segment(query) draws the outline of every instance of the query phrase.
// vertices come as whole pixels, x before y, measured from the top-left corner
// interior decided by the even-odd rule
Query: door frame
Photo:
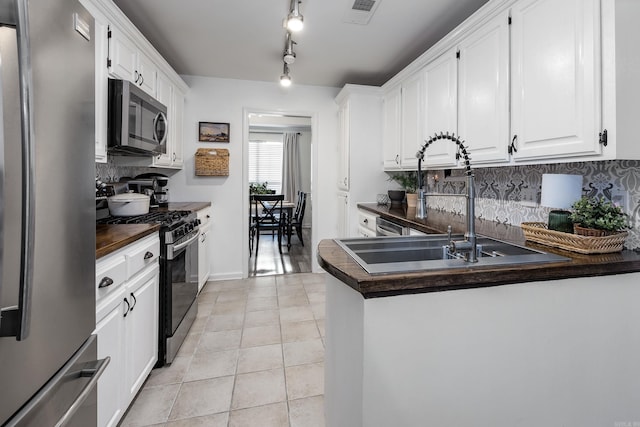
[[[275,114],[287,116],[309,117],[311,120],[311,194],[310,201],[317,200],[316,196],[318,179],[317,174],[318,144],[317,133],[318,125],[317,120],[319,115],[315,112],[295,110],[288,111],[259,108],[243,107],[243,148],[242,146],[243,167],[242,208],[244,213],[249,213],[249,183],[248,176],[249,114]],[[249,232],[249,228],[247,223],[243,221],[242,233],[243,243],[243,261],[242,278],[248,278],[250,253],[248,246]],[[318,210],[312,208],[311,211],[311,258],[315,259],[317,243],[317,218]],[[315,263],[312,263],[312,271],[314,268]]]

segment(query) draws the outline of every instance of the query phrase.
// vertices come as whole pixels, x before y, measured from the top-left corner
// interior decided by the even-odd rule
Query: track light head
[[[297,32],[303,29],[303,17],[299,10],[300,0],[292,0],[289,14],[287,15],[286,22],[286,27],[289,31],[293,32]]]
[[[289,75],[289,69],[287,63],[284,63],[283,72],[283,73],[280,77],[280,82],[281,86],[285,87],[289,87],[292,83],[291,78]]]
[[[287,64],[291,64],[295,61],[296,57],[296,55],[294,51],[293,50],[293,45],[296,44],[291,38],[291,34],[287,31],[285,48],[283,56],[283,61]]]

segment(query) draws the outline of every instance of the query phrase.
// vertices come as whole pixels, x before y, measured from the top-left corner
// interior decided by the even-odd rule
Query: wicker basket
[[[583,227],[574,223],[573,229],[574,227],[574,233],[580,235],[585,236],[600,237],[618,234],[620,232],[614,231],[610,231]]]
[[[229,153],[228,149],[221,149],[217,148],[213,149],[203,148],[198,148],[195,157],[195,176],[229,176]]]
[[[585,254],[593,254],[618,252],[622,250],[628,232],[621,232],[605,236],[586,236],[582,235],[565,233],[548,229],[546,223],[536,222],[526,222],[521,224],[524,235],[527,240],[539,243],[545,245]]]

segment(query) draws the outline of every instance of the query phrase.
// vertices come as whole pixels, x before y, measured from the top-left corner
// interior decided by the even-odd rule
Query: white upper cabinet
[[[387,91],[383,96],[383,167],[387,170],[399,169],[401,166],[401,122],[402,94],[401,87],[397,86]]]
[[[131,81],[151,95],[156,97],[156,75],[157,71],[156,67],[146,54],[139,49],[120,29],[115,26],[110,26],[109,44],[110,52],[109,71],[115,77]]]
[[[512,112],[511,134],[514,139],[514,159],[521,160],[557,158],[599,154],[601,150],[598,136],[601,124],[599,26],[600,20],[600,2],[596,0],[522,0],[515,3],[511,10],[512,21],[511,39]]]
[[[182,79],[154,49],[116,6],[109,0],[80,0],[95,18],[95,23],[96,103],[96,119],[95,162],[107,162],[107,135],[108,77],[131,81],[167,107],[168,130],[167,145],[167,152],[161,156],[149,157],[116,157],[119,164],[129,166],[175,168],[182,168],[183,164],[182,132],[184,109],[184,98],[188,88]]]
[[[350,103],[348,99],[341,101],[338,107],[338,159],[337,186],[339,190],[349,191],[350,137]]]
[[[408,78],[402,83],[401,106],[401,159],[400,161],[403,168],[413,168],[417,167],[417,159],[415,155],[423,142],[423,119],[424,101],[423,97],[424,77],[422,73],[417,73]]]
[[[108,95],[107,82],[108,74],[106,61],[108,48],[107,36],[108,32],[108,23],[105,17],[94,9],[88,8],[94,17],[95,21],[94,28],[95,52],[95,161],[101,163],[107,163],[107,127]]]
[[[638,119],[640,115],[640,67],[638,49],[640,45],[640,27],[637,20],[640,15],[640,1],[612,0],[602,0],[602,59],[603,81],[603,127],[607,132],[607,144],[603,148],[603,158],[610,159],[640,159],[640,145],[638,141]]]
[[[173,88],[168,78],[160,72],[157,77],[157,92],[156,99],[167,107],[167,116],[170,118],[174,116],[173,105]],[[161,154],[154,157],[153,162],[154,166],[171,166],[173,154],[172,147],[173,149],[174,132],[175,130],[173,125],[168,131],[166,147],[167,145],[166,153]]]
[[[424,132],[419,145],[423,144],[424,140],[438,133],[457,133],[457,61],[455,49],[451,49],[426,65],[423,72],[425,89],[424,94],[425,103],[424,114]],[[452,166],[457,165],[456,156],[457,148],[455,144],[451,143],[447,140],[437,140],[425,151],[424,164],[429,167]]]
[[[637,120],[640,115],[640,86],[637,47],[640,42],[640,28],[636,19],[640,14],[640,1],[616,0],[503,0],[489,2],[384,85],[384,170],[413,169],[411,141],[415,139],[415,123],[423,122],[423,140],[441,132],[454,132],[465,140],[473,164],[483,166],[619,159],[640,159],[640,144],[636,144]],[[453,167],[458,165],[455,155],[456,147],[436,142],[425,152],[425,167]],[[423,97],[414,97],[414,89],[423,85]],[[413,114],[422,109],[423,115],[418,121]],[[423,73],[422,80],[416,78],[417,73]]]
[[[178,90],[174,90],[173,95],[173,117],[169,120],[173,130],[171,131],[172,138],[171,150],[172,154],[172,168],[182,168],[184,163],[183,146],[183,137],[184,107],[184,94]]]
[[[458,79],[459,96],[458,111],[458,134],[466,141],[472,164],[509,161],[508,146],[510,141],[509,130],[509,21],[508,12],[504,11],[462,40],[459,44]]]

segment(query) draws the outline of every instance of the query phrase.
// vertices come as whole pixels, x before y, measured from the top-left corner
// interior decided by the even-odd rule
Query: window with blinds
[[[283,158],[283,149],[282,134],[262,134],[258,137],[252,134],[249,143],[249,182],[259,184],[266,182],[269,189],[274,190],[277,194],[281,193]]]

